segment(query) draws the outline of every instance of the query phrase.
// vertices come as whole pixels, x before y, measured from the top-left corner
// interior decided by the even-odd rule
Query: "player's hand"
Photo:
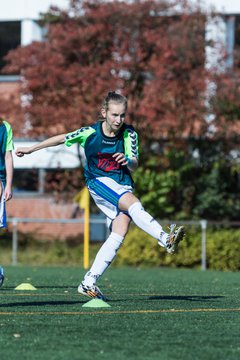
[[[112,157],[114,158],[116,162],[124,166],[128,164],[128,159],[126,159],[125,155],[122,153],[115,153]]]
[[[12,190],[10,186],[6,185],[5,189],[4,190],[4,195],[5,201],[7,201],[11,199],[12,197]]]
[[[18,157],[22,157],[26,154],[31,154],[30,148],[28,147],[19,147],[21,148],[17,148],[15,152],[15,153]]]

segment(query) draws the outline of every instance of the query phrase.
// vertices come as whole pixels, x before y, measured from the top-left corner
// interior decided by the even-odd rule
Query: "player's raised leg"
[[[178,248],[180,242],[183,238],[185,234],[183,225],[177,228],[176,225],[170,225],[170,234],[164,231],[162,227],[149,213],[145,211],[141,203],[131,192],[123,194],[119,201],[119,208],[124,211],[127,210],[132,219],[137,226],[150,235],[157,239],[159,244],[165,248],[167,252],[172,254],[176,252]]]

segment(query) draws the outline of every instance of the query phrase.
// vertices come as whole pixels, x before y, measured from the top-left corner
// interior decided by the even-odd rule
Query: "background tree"
[[[120,2],[84,1],[72,0],[69,12],[63,12],[55,8],[43,18],[48,28],[46,41],[39,42],[11,51],[7,57],[8,64],[6,71],[21,73],[23,81],[21,90],[27,99],[24,109],[32,126],[28,133],[32,135],[42,135],[45,131],[57,133],[61,130],[69,130],[91,122],[96,119],[103,96],[111,89],[120,89],[128,96],[130,103],[130,120],[140,130],[144,130],[144,139],[150,140],[165,136],[183,134],[187,136],[199,133],[205,127],[204,116],[204,94],[206,73],[204,69],[204,16],[199,9],[193,9],[184,1],[136,1],[129,3]],[[176,3],[181,6],[181,11],[175,12]]]
[[[240,188],[239,179],[239,166],[236,159],[236,149],[239,130],[239,72],[222,74],[208,73],[205,68],[205,26],[206,16],[200,8],[187,1],[153,1],[112,2],[71,0],[69,11],[64,12],[54,7],[43,18],[43,22],[48,29],[45,41],[39,42],[11,51],[7,57],[8,65],[4,71],[20,73],[22,81],[21,95],[24,100],[22,111],[17,113],[26,135],[40,138],[62,132],[69,131],[91,123],[98,118],[102,99],[110,89],[119,89],[129,98],[129,120],[139,132],[141,139],[141,165],[135,175],[137,192],[155,216],[184,218],[195,217],[204,217],[217,219],[236,218],[240,205],[236,199]],[[211,108],[206,108],[206,88],[207,78],[216,82],[216,93],[210,101]],[[64,182],[60,176],[53,176],[54,189],[63,192]],[[210,131],[207,115],[209,111],[215,115]]]

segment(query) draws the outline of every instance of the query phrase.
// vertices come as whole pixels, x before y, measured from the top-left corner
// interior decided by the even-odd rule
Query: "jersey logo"
[[[106,153],[100,153],[99,151],[98,156],[98,162],[97,166],[98,168],[103,170],[107,172],[114,170],[116,170],[120,169],[120,164],[115,161],[113,157],[112,159],[112,154]]]

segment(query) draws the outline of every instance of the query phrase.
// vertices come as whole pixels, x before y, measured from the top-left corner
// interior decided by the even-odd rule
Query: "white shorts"
[[[7,226],[6,221],[6,205],[4,197],[4,189],[1,183],[1,180],[0,182],[0,187],[2,187],[2,194],[0,196],[0,228],[5,228]]]
[[[132,192],[133,188],[127,185],[122,185],[118,183],[114,180],[110,178],[106,177],[98,177],[98,178],[90,180],[87,182],[88,189],[91,195],[99,209],[107,216],[109,226],[119,213],[126,213],[119,210],[118,205],[119,200],[123,194],[128,192]],[[126,212],[127,216],[129,214]]]

